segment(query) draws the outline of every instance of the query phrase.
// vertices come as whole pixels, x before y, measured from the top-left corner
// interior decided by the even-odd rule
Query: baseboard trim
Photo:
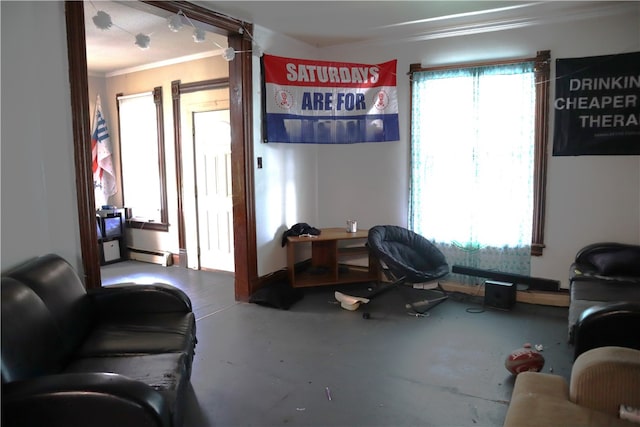
[[[564,307],[568,307],[570,302],[570,297],[568,292],[560,291],[548,292],[544,291],[530,290],[519,291],[516,292],[516,302],[541,305]],[[474,285],[476,286],[462,284],[457,282],[444,281],[440,283],[444,289],[449,292],[457,292],[474,296],[484,297],[484,285]]]

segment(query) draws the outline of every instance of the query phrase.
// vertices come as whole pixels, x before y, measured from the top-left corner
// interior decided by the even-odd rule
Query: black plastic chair
[[[399,289],[407,301],[406,308],[411,309],[417,313],[423,314],[449,297],[437,280],[449,274],[449,266],[443,253],[432,243],[424,237],[403,227],[390,225],[379,225],[370,229],[368,233],[368,245],[371,252],[381,265],[383,272],[390,282],[382,285],[366,298],[372,299],[393,288]],[[429,295],[436,294],[435,298],[411,302],[408,298],[405,285],[421,284],[434,282],[432,286],[423,288],[429,290]]]

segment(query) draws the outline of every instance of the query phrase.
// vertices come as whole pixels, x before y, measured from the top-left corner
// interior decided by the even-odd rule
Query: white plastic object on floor
[[[341,303],[341,307],[347,310],[354,311],[358,309],[361,303],[368,303],[369,299],[366,298],[347,295],[337,291],[336,290],[335,295],[336,300]]]

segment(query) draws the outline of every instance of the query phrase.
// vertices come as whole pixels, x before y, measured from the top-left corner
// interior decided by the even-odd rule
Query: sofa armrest
[[[517,375],[509,406],[504,423],[504,427],[520,427],[572,425],[570,421],[581,418],[575,414],[580,412],[580,408],[569,401],[569,388],[565,379],[561,376],[543,373],[531,372],[523,372]]]
[[[579,405],[569,400],[569,387],[563,377],[550,374],[531,372],[524,372],[517,375],[513,393],[505,419],[504,427],[562,427],[573,426],[590,427],[617,426],[632,427],[636,425],[603,412]]]
[[[576,322],[573,332],[573,340],[575,344],[574,357],[578,357],[583,353],[591,349],[608,346],[616,346],[640,349],[640,336],[637,332],[640,328],[640,302],[628,302],[622,301],[620,302],[595,305],[583,311]]]
[[[141,285],[130,283],[123,283],[90,290],[88,295],[96,305],[100,313],[107,316],[119,313],[134,313],[185,312],[192,312],[192,306],[190,299],[185,292],[171,285],[160,283],[145,285]]]
[[[570,282],[582,280],[590,280],[598,278],[598,272],[595,266],[590,264],[584,263],[573,262],[570,266],[569,271],[569,276]]]
[[[168,405],[162,395],[148,385],[117,374],[103,373],[75,373],[51,375],[2,385],[2,426],[21,426],[71,427],[89,425],[96,427],[171,427],[171,417]]]
[[[575,361],[572,369],[570,387],[570,397],[571,401],[581,406],[606,413],[614,416],[618,416],[620,404],[628,405],[636,408],[640,407],[640,350],[610,346],[592,349],[580,355]]]
[[[557,375],[533,372],[523,372],[517,375],[512,395],[512,399],[522,395],[528,395],[535,394],[560,401],[569,399],[569,387],[566,381],[563,377]]]
[[[603,276],[617,276],[626,277],[628,281],[635,277],[637,279],[640,275],[640,245],[629,244],[613,242],[603,242],[592,244],[584,247],[576,254],[575,263],[578,269],[591,271],[595,269],[596,273]]]

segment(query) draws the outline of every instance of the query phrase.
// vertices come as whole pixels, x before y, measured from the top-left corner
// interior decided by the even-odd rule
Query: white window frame
[[[162,106],[162,87],[157,87],[150,92],[126,95],[119,93],[116,97],[118,109],[120,156],[124,206],[131,209],[132,217],[127,221],[128,227],[168,231],[168,223],[165,156],[164,151],[164,128]]]

